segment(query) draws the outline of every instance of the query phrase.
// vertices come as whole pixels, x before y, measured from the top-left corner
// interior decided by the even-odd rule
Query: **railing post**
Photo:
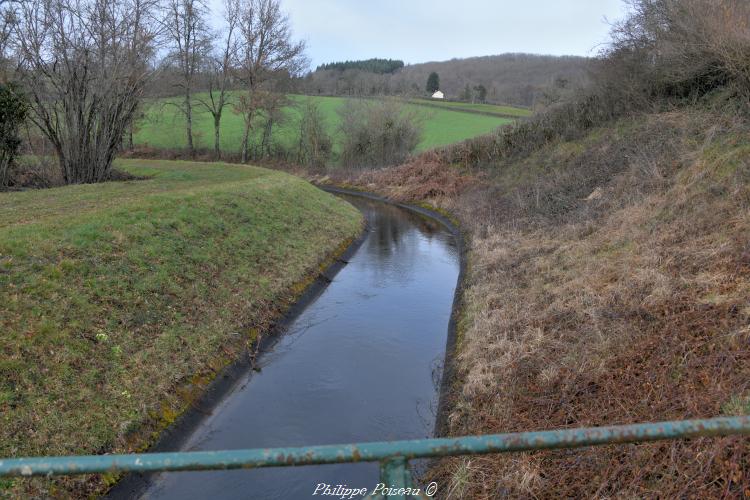
[[[397,490],[411,487],[411,475],[408,466],[408,462],[406,458],[398,456],[394,456],[382,461],[380,469],[380,476],[381,482],[389,488]],[[391,500],[406,500],[406,495],[390,495],[384,498]]]

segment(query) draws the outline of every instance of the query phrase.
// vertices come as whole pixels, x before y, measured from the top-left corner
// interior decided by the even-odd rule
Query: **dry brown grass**
[[[470,267],[458,348],[458,371],[449,422],[452,435],[547,429],[750,413],[750,148],[745,143],[749,128],[739,120],[697,111],[683,111],[624,120],[607,129],[595,130],[581,141],[551,144],[524,158],[498,165],[493,171],[473,176],[430,157],[359,179],[360,185],[409,201],[428,202],[457,214],[470,235]],[[452,498],[538,497],[717,498],[750,495],[750,465],[746,439],[724,438],[525,454],[449,459],[431,470]]]
[[[367,171],[358,177],[358,183],[367,187],[377,189],[385,187],[390,198],[400,201],[411,201],[415,200],[424,201],[457,197],[471,186],[478,182],[477,175],[470,174],[467,170],[457,167],[446,166],[435,152],[429,152],[403,165],[384,169]]]

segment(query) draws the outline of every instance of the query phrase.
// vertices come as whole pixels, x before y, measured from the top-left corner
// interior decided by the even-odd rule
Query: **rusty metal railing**
[[[381,489],[374,492],[376,497],[394,499],[407,498],[422,489],[412,486],[408,463],[411,459],[556,449],[689,438],[737,435],[750,435],[750,416],[598,427],[447,438],[289,448],[111,455],[23,458],[0,459],[0,476],[47,476],[113,472],[191,471],[241,469],[355,462],[381,462]]]

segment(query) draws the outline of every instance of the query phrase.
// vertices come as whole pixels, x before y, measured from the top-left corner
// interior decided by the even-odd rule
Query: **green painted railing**
[[[412,488],[408,464],[410,459],[584,447],[588,446],[714,436],[750,435],[750,416],[652,423],[478,436],[291,448],[112,455],[0,459],[0,476],[43,476],[114,472],[190,471],[327,464],[350,462],[381,462],[381,484],[368,494],[382,498],[405,498],[417,494],[432,496],[437,486],[433,484],[424,490]]]

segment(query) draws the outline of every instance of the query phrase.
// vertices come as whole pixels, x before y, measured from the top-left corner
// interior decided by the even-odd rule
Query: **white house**
[[[445,97],[444,93],[438,90],[432,96],[433,99],[444,99]]]

